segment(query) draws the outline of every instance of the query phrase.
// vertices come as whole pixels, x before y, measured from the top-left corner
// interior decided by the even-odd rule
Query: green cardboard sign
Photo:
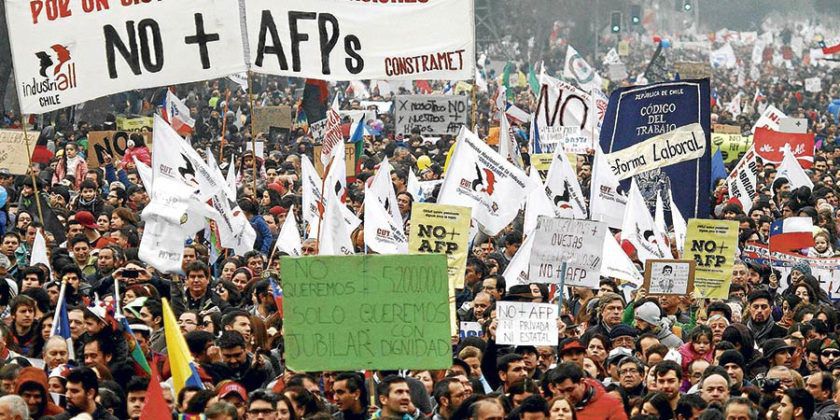
[[[285,357],[288,367],[294,371],[341,371],[367,369],[380,370],[411,369],[444,369],[450,367],[452,359],[447,264],[444,254],[418,255],[373,255],[282,258],[281,273],[284,296]]]

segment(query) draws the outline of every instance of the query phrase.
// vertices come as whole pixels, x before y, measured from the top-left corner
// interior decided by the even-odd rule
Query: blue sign
[[[706,153],[699,159],[694,159],[660,167],[634,176],[649,208],[655,208],[656,192],[661,192],[668,219],[670,215],[668,191],[672,193],[675,204],[685,218],[708,218],[711,205],[709,200],[711,156],[710,91],[708,79],[663,82],[642,86],[622,88],[612,92],[600,134],[600,145],[605,154],[619,151],[659,135],[693,123],[700,123],[705,134]],[[629,178],[622,181],[622,186],[626,192],[630,182]]]

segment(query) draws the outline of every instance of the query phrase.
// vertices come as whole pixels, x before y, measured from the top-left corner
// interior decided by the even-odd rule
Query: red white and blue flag
[[[283,290],[277,284],[273,279],[270,279],[271,292],[275,301],[278,313],[282,319],[284,315],[283,307],[284,297]]]
[[[167,94],[163,109],[163,117],[180,135],[185,136],[190,135],[196,121],[190,116],[190,110],[171,90],[167,90]]]
[[[820,41],[819,44],[822,49],[823,55],[829,55],[836,54],[840,53],[840,36],[832,39]]]
[[[788,218],[777,220],[771,224],[769,240],[769,247],[771,252],[780,251],[788,251],[797,250],[814,246],[813,229],[813,220],[809,217],[788,217]]]

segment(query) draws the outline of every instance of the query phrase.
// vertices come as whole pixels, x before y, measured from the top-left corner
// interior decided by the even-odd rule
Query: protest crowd
[[[499,45],[477,52],[474,81],[398,80],[333,81],[251,73],[111,94],[80,106],[59,107],[39,115],[6,110],[0,129],[33,138],[27,156],[0,157],[0,379],[0,417],[26,419],[172,419],[382,420],[755,419],[840,419],[840,105],[840,38],[837,24],[778,19],[753,32],[672,33],[641,31],[602,35],[598,54],[579,55],[567,40],[568,24],[558,20],[541,57],[530,61],[500,59]],[[394,303],[367,301],[369,265],[356,271],[355,260],[378,268],[374,254],[398,258],[381,270],[436,270],[438,286],[394,283]],[[364,364],[347,354],[362,354],[365,339],[343,340],[375,333],[392,337],[387,351],[370,350]],[[626,100],[653,100],[636,121],[621,114]],[[436,289],[442,318],[415,309]],[[552,117],[569,93],[585,106],[583,116],[564,110]],[[620,152],[655,137],[667,145],[647,159],[647,149]],[[566,261],[547,244],[595,252],[583,264],[573,250]],[[675,87],[638,93],[674,83],[685,101],[654,102]],[[337,319],[336,310],[361,305],[361,313]],[[608,132],[633,133],[622,147]],[[423,107],[431,97],[446,108],[442,113]],[[438,355],[430,330],[446,338]],[[413,261],[408,254],[450,254]],[[402,366],[387,357],[408,354]]]

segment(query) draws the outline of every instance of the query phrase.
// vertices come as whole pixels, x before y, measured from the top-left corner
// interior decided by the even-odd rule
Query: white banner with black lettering
[[[511,302],[499,301],[496,309],[498,320],[498,325],[496,335],[496,344],[506,345],[556,346],[558,342],[558,328],[557,324],[558,312],[558,306],[554,304],[523,302]]]
[[[602,261],[603,245],[608,228],[605,223],[587,220],[577,220],[539,216],[538,224],[533,234],[535,236],[529,263],[529,283],[558,283],[563,279],[565,286],[579,286],[594,289],[598,287]]]
[[[729,175],[727,179],[728,188],[731,195],[739,200],[742,205],[743,210],[748,214],[750,210],[754,199],[756,195],[757,177],[757,165],[755,149],[751,146],[747,153],[742,157]]]
[[[22,112],[40,114],[111,94],[128,90],[178,84],[223,77],[246,70],[243,52],[243,41],[237,0],[185,0],[144,3],[121,1],[48,1],[6,0],[6,15],[17,83],[17,90]]]
[[[705,135],[701,124],[693,123],[685,126],[675,127],[672,131],[658,135],[635,145],[607,155],[606,158],[613,173],[619,180],[625,179],[644,172],[685,161],[701,158],[705,154],[706,146]]]
[[[252,70],[262,73],[329,80],[393,79],[428,79],[465,80],[475,78],[474,13],[473,0],[443,0],[407,2],[312,0],[247,0],[246,8],[251,64]]]

